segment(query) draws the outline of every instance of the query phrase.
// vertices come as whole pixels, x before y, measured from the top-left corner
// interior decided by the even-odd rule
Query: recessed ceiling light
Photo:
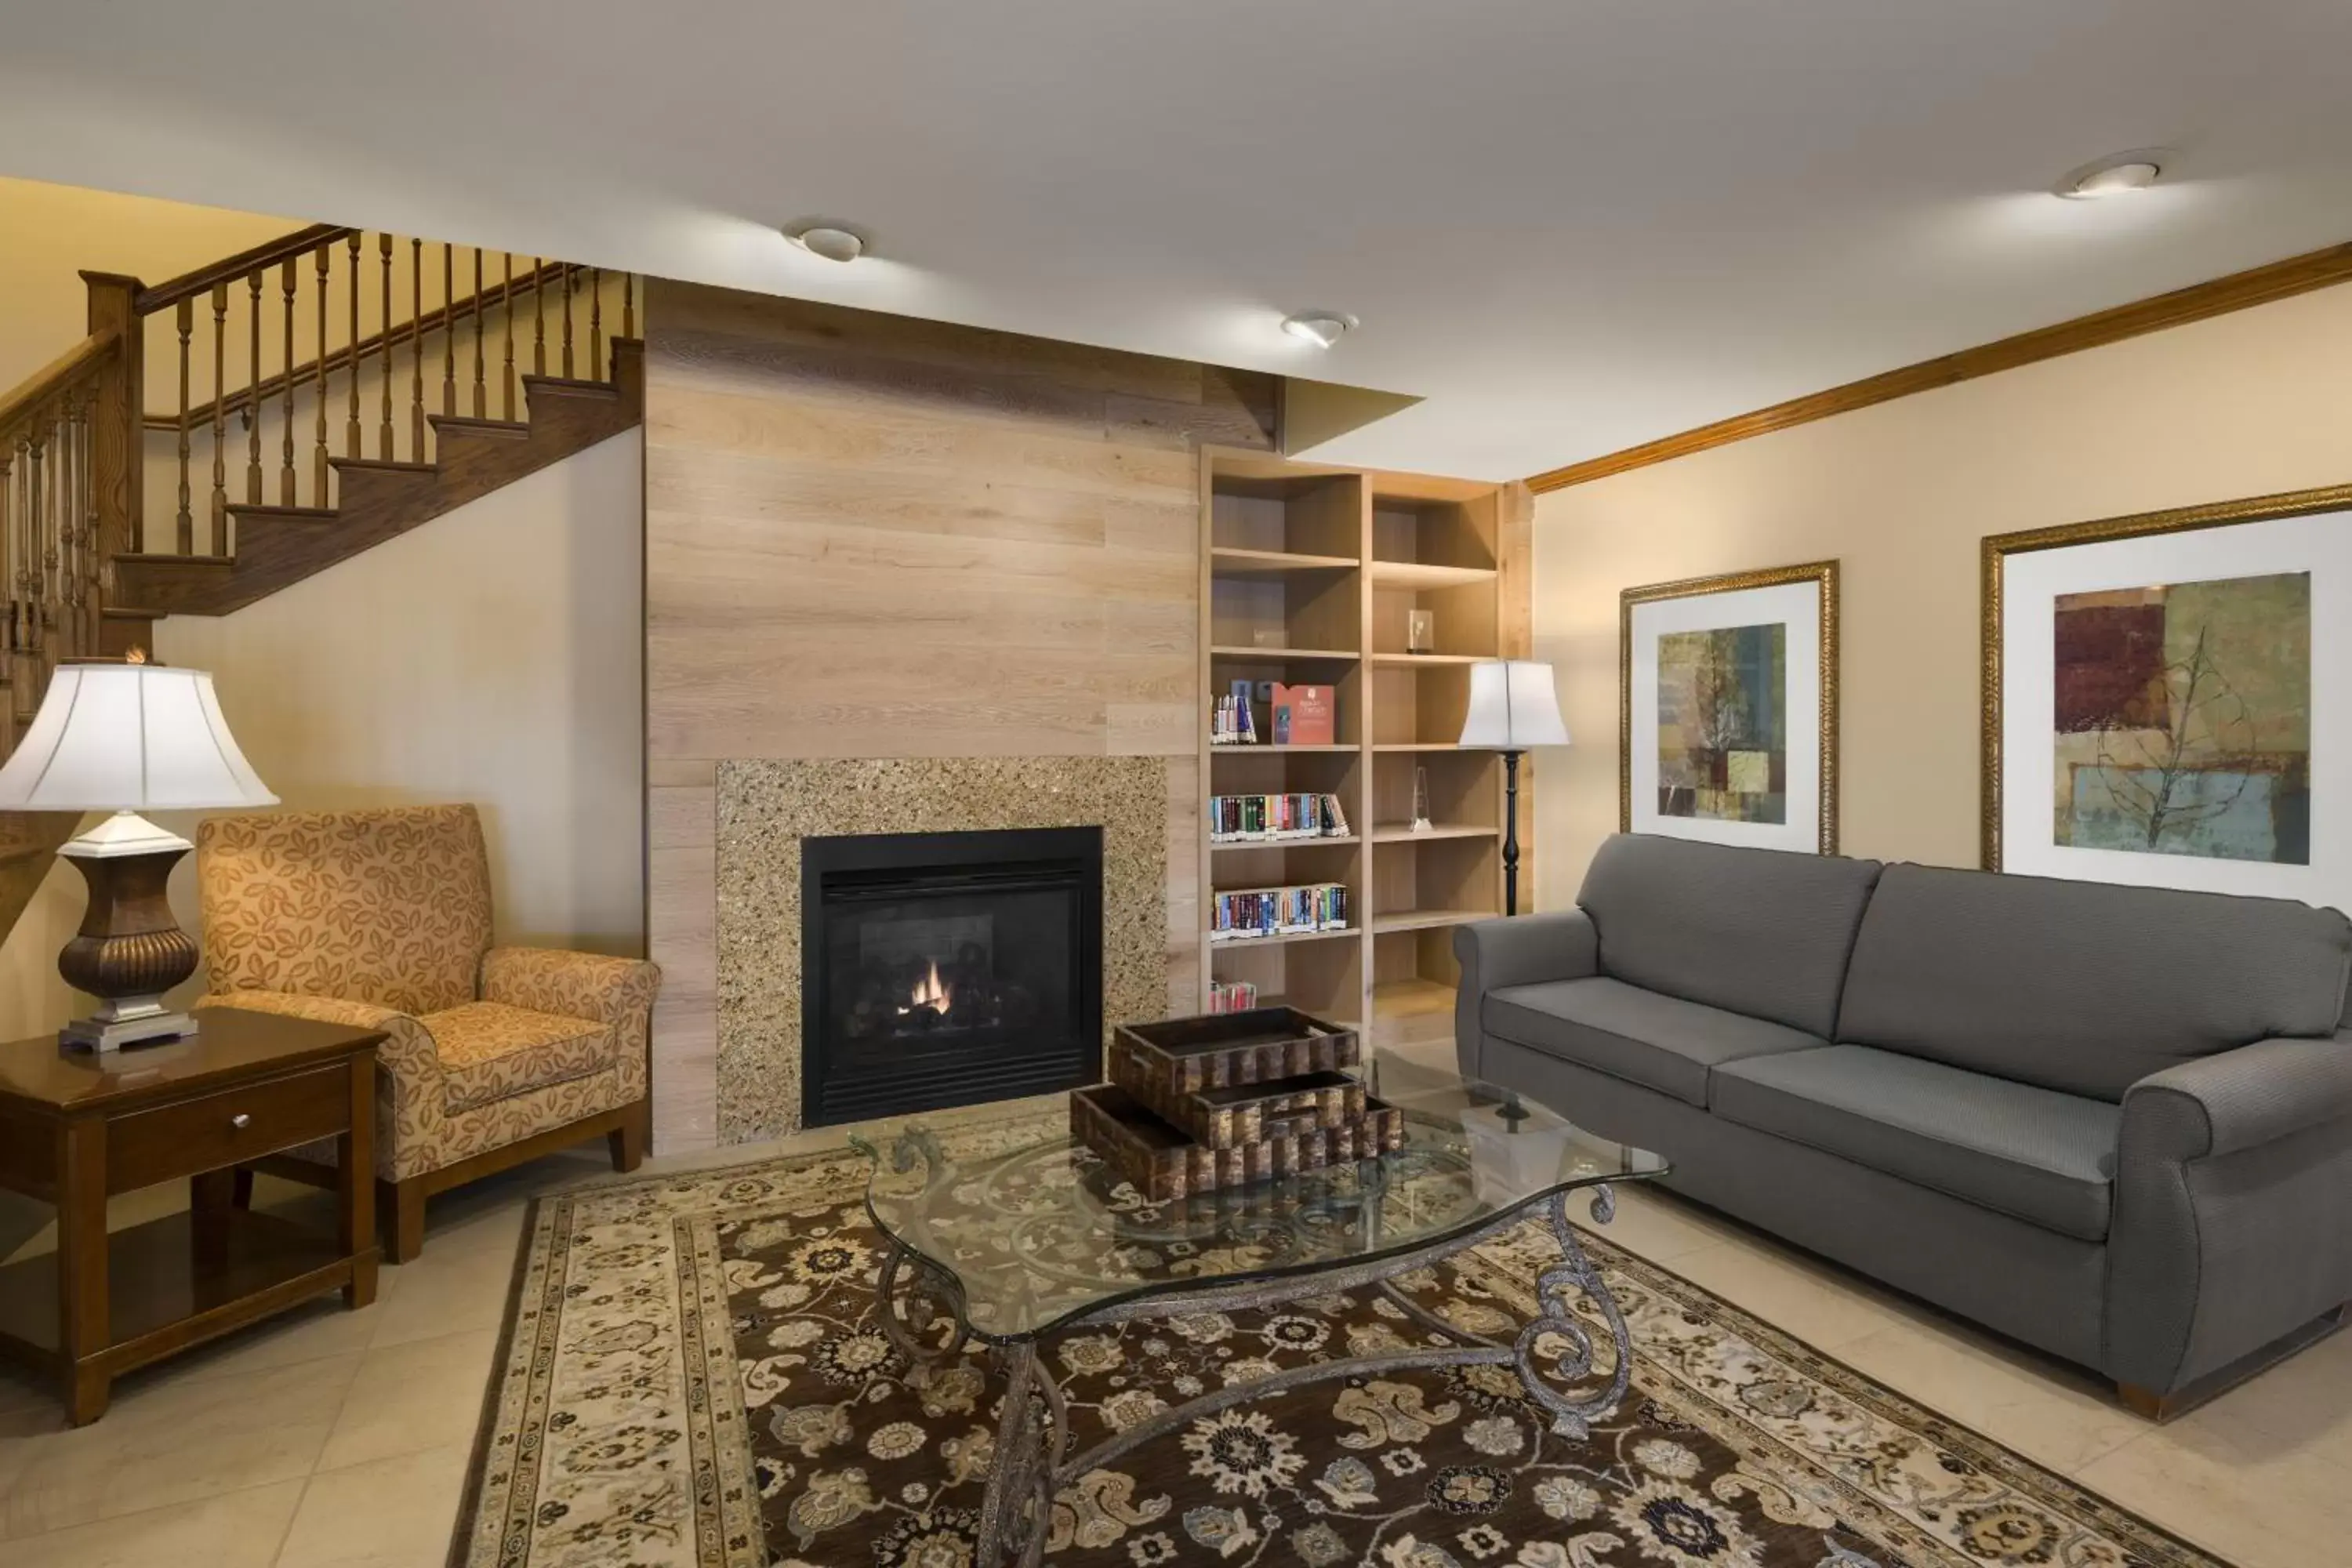
[[[2166,154],[2145,149],[2114,154],[2071,172],[2053,188],[2057,195],[2072,199],[2099,199],[2145,189],[2154,184],[2163,173]]]
[[[824,220],[811,220],[788,226],[782,231],[786,238],[812,254],[831,261],[846,263],[856,260],[864,253],[867,242],[862,235],[845,225]]]
[[[1295,313],[1285,318],[1280,325],[1286,333],[1320,348],[1328,349],[1343,335],[1359,324],[1354,317],[1326,310],[1309,310]]]

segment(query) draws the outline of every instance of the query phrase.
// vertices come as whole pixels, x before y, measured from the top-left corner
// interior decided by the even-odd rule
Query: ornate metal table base
[[[1509,1342],[1471,1333],[1424,1309],[1393,1287],[1394,1277],[1439,1263],[1528,1219],[1526,1210],[1514,1211],[1471,1233],[1399,1257],[1250,1283],[1117,1303],[1060,1326],[1072,1329],[1216,1310],[1265,1309],[1308,1296],[1373,1287],[1413,1320],[1454,1342],[1308,1364],[1205,1394],[1122,1430],[1071,1458],[1072,1426],[1064,1396],[1030,1336],[1003,1339],[972,1333],[953,1281],[894,1241],[877,1286],[884,1330],[910,1364],[926,1368],[955,1358],[974,1336],[990,1344],[1007,1378],[987,1490],[981,1510],[977,1563],[991,1568],[1011,1551],[1029,1568],[1042,1558],[1055,1494],[1078,1478],[1199,1417],[1318,1382],[1386,1372],[1485,1364],[1513,1364],[1530,1400],[1549,1415],[1553,1432],[1581,1441],[1593,1423],[1614,1413],[1628,1390],[1632,1359],[1629,1330],[1601,1274],[1582,1250],[1567,1218],[1569,1193],[1563,1190],[1541,1205],[1563,1258],[1538,1277],[1538,1314]],[[925,1278],[954,1308],[955,1335],[945,1346],[925,1345],[899,1317],[898,1299],[911,1294],[909,1272]],[[1544,1373],[1572,1388],[1594,1376],[1598,1358],[1592,1334],[1573,1311],[1573,1291],[1591,1302],[1608,1324],[1615,1358],[1605,1386],[1581,1399],[1560,1393]],[[1591,1215],[1603,1225],[1614,1216],[1613,1193],[1606,1184],[1592,1187]],[[1565,1351],[1544,1353],[1548,1338],[1567,1342]]]

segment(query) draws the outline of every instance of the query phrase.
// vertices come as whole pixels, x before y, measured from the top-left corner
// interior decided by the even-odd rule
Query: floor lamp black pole
[[[1506,809],[1502,847],[1507,916],[1517,914],[1519,847],[1517,833],[1519,751],[1507,750],[1503,752],[1506,775]]]

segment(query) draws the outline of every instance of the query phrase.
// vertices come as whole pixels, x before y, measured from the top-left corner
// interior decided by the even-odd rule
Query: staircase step
[[[225,554],[184,554],[165,552],[121,552],[113,557],[118,565],[176,567],[207,567],[228,568],[234,564],[234,557]],[[105,613],[115,613],[111,606]]]
[[[520,378],[527,394],[549,394],[571,396],[587,396],[616,400],[621,395],[619,389],[607,381],[526,374]]]
[[[433,463],[378,458],[336,457],[329,459],[331,466],[339,471],[359,471],[416,475],[429,477],[436,471]]]
[[[530,429],[527,422],[446,415],[431,415],[427,417],[437,432],[519,440],[528,438]]]
[[[337,509],[316,507],[262,505],[245,503],[230,503],[226,510],[239,519],[268,520],[292,522],[332,522],[338,516]]]

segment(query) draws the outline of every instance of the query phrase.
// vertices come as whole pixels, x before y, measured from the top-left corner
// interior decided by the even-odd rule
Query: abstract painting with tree
[[[1657,645],[1658,810],[1661,816],[1775,825],[1787,821],[1787,626],[1779,623],[1661,634]]]
[[[2311,579],[2306,572],[2058,595],[2054,602],[2054,842],[2078,847],[2302,865],[2310,860]]]

